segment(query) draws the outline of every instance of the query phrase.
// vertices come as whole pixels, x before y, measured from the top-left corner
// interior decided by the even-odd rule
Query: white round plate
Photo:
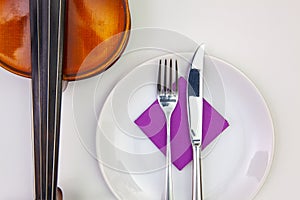
[[[226,118],[230,125],[203,153],[202,157],[203,169],[203,188],[205,200],[252,200],[263,184],[269,171],[273,157],[274,133],[271,117],[265,101],[256,88],[246,76],[229,64],[219,59],[207,56],[205,63],[205,89],[204,98]],[[99,165],[104,178],[111,191],[118,199],[133,200],[161,200],[164,192],[165,168],[165,157],[133,122],[156,98],[156,89],[155,85],[157,72],[157,58],[143,63],[137,66],[121,80],[115,86],[104,103],[99,116],[96,138],[96,152]],[[192,185],[192,168],[190,162],[181,172],[173,166],[174,190],[176,200],[191,199]],[[178,55],[181,76],[187,73],[188,62]],[[216,71],[220,75],[216,77]],[[219,82],[223,82],[220,88]]]

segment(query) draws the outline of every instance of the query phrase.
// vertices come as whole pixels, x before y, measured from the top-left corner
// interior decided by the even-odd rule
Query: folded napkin
[[[171,147],[172,161],[175,166],[180,170],[181,170],[193,159],[191,142],[189,132],[189,128],[187,116],[187,111],[186,88],[187,83],[184,78],[180,77],[178,82],[179,90],[179,96],[178,103],[173,113],[171,120]],[[158,101],[156,100],[134,121],[140,128],[159,149],[165,154],[166,150],[166,122],[164,114],[160,107]],[[204,98],[203,105],[203,137],[202,150],[226,129],[230,125]]]

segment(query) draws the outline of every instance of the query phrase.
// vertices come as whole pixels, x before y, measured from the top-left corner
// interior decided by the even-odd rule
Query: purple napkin
[[[179,98],[178,103],[173,113],[171,120],[171,147],[172,161],[175,166],[180,170],[184,168],[192,159],[192,148],[190,139],[188,121],[187,116],[186,87],[187,83],[184,78],[180,77],[179,80]],[[141,129],[158,148],[165,154],[166,150],[166,122],[164,114],[159,105],[157,99],[153,104],[148,107],[135,121],[135,122]],[[226,119],[224,119],[204,98],[203,107],[203,137],[202,150],[226,129],[229,125]]]

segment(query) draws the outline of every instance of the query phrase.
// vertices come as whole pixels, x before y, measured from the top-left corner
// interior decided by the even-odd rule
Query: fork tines
[[[177,93],[178,89],[178,65],[177,60],[169,59],[164,59],[164,65],[162,60],[163,59],[159,60],[159,68],[157,86],[157,91],[162,94],[171,93]],[[173,68],[175,62],[175,71]],[[175,79],[173,78],[174,76],[175,74]],[[175,83],[172,82],[175,81]]]

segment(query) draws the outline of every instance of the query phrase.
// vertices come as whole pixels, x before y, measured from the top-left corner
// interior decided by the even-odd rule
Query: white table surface
[[[300,137],[298,128],[300,107],[300,2],[296,0],[234,0],[220,1],[212,0],[208,1],[194,0],[129,0],[132,22],[132,28],[152,27],[173,30],[185,35],[199,43],[206,42],[208,54],[224,59],[231,63],[246,74],[255,84],[265,99],[270,109],[273,120],[275,132],[275,148],[273,164],[269,175],[263,187],[254,200],[268,200],[299,199],[300,157],[297,153],[300,151],[299,143]],[[0,75],[0,193],[0,200],[33,200],[33,169],[31,135],[31,95],[30,80],[13,75],[0,68]],[[114,199],[102,178],[95,159],[90,155],[82,145],[76,131],[76,126],[72,111],[72,93],[75,83],[70,83],[63,95],[62,124],[60,154],[61,161],[59,168],[59,185],[64,189],[65,200],[73,200]],[[78,87],[84,88],[92,79],[76,83]]]

